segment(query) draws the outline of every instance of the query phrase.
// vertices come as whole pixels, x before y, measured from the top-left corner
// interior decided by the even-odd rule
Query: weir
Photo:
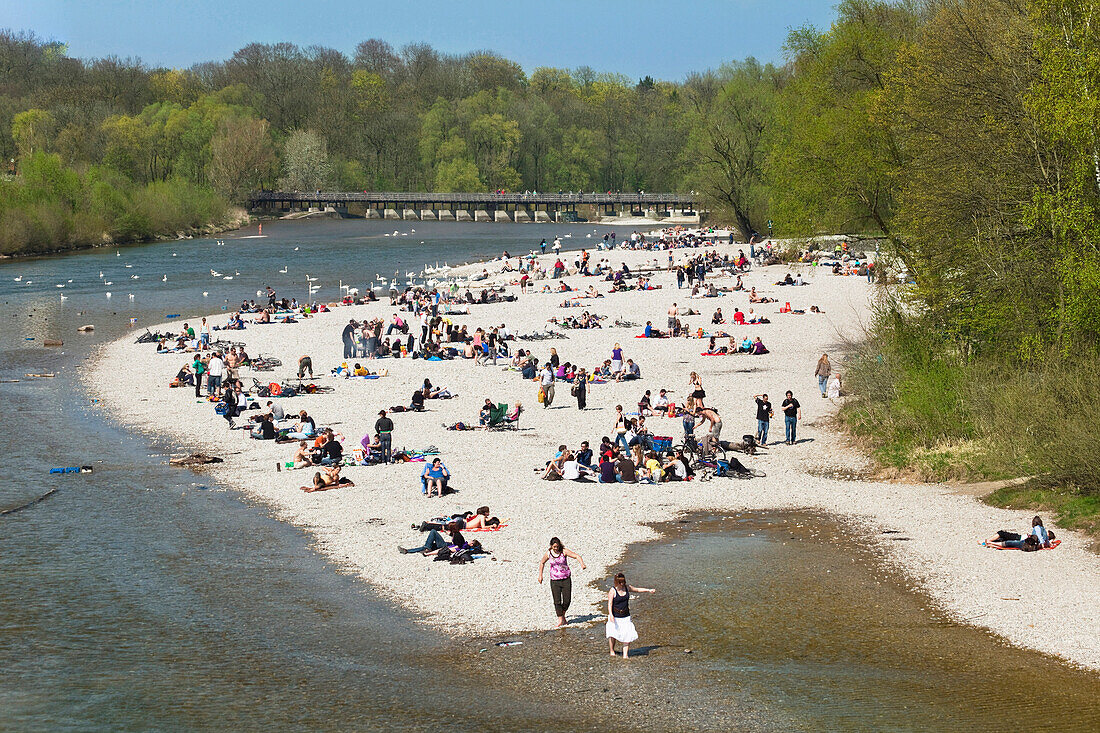
[[[429,193],[407,192],[310,192],[261,191],[250,194],[249,201],[252,211],[276,215],[329,207],[344,216],[384,219],[459,221],[533,222],[576,221],[583,218],[577,211],[582,209],[598,216],[643,217],[659,220],[673,216],[702,218],[706,212],[701,209],[701,202],[695,194],[665,193]]]

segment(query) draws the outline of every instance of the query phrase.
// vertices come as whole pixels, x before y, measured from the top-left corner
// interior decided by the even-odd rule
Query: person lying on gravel
[[[306,487],[303,489],[308,492],[321,491],[335,487],[341,484],[340,469],[339,465],[333,467],[323,467],[320,472],[316,472],[312,482],[312,488]]]
[[[422,522],[418,525],[414,524],[412,528],[422,532],[434,530],[442,531],[449,523],[456,523],[459,529],[488,529],[501,525],[500,518],[490,516],[490,509],[487,505],[478,508],[476,512],[469,511],[453,514],[448,517],[436,517]]]
[[[398,545],[399,554],[413,554],[418,553],[428,556],[434,556],[445,550],[452,554],[465,550],[481,551],[481,545],[478,541],[468,542],[463,537],[457,522],[450,522],[444,530],[450,538],[446,538],[437,530],[431,530],[428,535],[424,544],[419,547],[407,549]]]
[[[1035,516],[1032,521],[1032,525],[1027,535],[1023,536],[1017,533],[1004,530],[998,530],[997,534],[986,541],[985,545],[1005,549],[1020,549],[1026,551],[1032,551],[1045,548],[1050,548],[1055,533],[1047,531],[1043,524],[1041,517]]]

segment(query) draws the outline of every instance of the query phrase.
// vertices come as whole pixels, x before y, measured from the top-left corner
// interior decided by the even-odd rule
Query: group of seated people
[[[795,285],[800,286],[806,284],[802,277],[801,273],[797,273],[793,277],[791,273],[787,273],[783,279],[774,283],[779,286],[788,286]]]
[[[732,318],[732,322],[736,325],[757,324],[762,324],[771,323],[768,319],[761,315],[755,314],[754,309],[749,309],[747,313],[743,312],[738,308],[735,308]],[[726,323],[725,317],[720,307],[718,307],[712,316],[711,325],[717,325]]]
[[[656,483],[687,480],[693,473],[681,450],[670,450],[663,456],[653,449],[644,450],[641,443],[636,443],[630,448],[623,448],[604,437],[597,454],[593,452],[585,440],[575,452],[564,445],[560,445],[556,454],[541,471],[543,480],[568,480],[581,483]]]
[[[734,337],[730,336],[728,345],[718,346],[716,342],[716,337],[711,336],[705,354],[740,354],[761,355],[770,353],[763,343],[760,337],[750,338],[747,334],[739,341]]]
[[[667,413],[671,403],[666,389],[661,388],[655,402],[651,394],[651,390],[646,390],[642,397],[637,404],[639,413],[642,418],[657,413]]]

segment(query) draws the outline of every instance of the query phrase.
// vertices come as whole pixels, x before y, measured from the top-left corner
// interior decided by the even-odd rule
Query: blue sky
[[[289,2],[279,0],[0,0],[0,27],[33,31],[44,39],[68,42],[71,55],[82,57],[136,56],[153,66],[187,67],[196,62],[225,59],[246,43],[288,41],[302,45],[320,44],[351,54],[357,42],[378,36],[396,47],[411,42],[425,42],[449,54],[489,48],[519,63],[529,72],[539,66],[579,67],[586,64],[599,71],[615,71],[636,79],[648,74],[663,80],[681,80],[687,73],[751,55],[765,61],[782,61],[781,48],[789,28],[809,24],[827,28],[835,14],[833,0],[706,0],[695,2],[545,0],[541,2],[474,0],[376,2],[372,0]]]

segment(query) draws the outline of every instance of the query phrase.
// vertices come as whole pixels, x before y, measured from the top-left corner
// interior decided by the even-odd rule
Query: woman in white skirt
[[[622,645],[622,658],[628,658],[629,644],[637,639],[638,635],[630,616],[629,603],[629,596],[631,592],[638,593],[654,593],[655,589],[636,587],[628,585],[623,573],[618,573],[614,578],[613,586],[608,592],[608,620],[606,626],[606,636],[608,640],[610,656],[615,657],[615,642],[619,641]]]

